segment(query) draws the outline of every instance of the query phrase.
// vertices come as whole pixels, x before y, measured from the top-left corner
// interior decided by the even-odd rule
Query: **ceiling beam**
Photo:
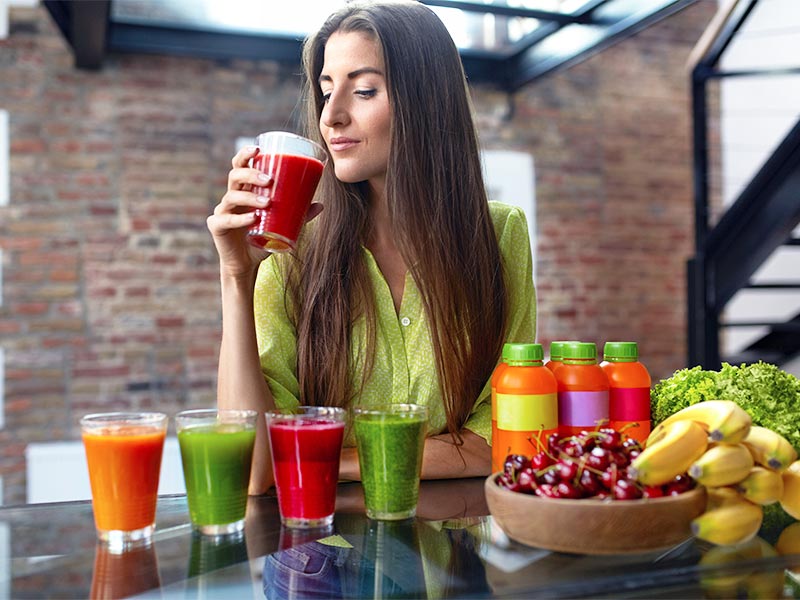
[[[70,26],[70,36],[74,53],[76,67],[83,69],[101,69],[106,53],[106,43],[109,20],[110,0],[82,0],[70,4],[72,15]]]
[[[455,0],[420,0],[424,5],[458,9],[463,11],[502,16],[528,18],[556,22],[560,24],[583,23],[590,22],[590,17],[579,18],[569,14],[542,10],[511,7],[502,5],[490,4],[480,4],[475,2]]]

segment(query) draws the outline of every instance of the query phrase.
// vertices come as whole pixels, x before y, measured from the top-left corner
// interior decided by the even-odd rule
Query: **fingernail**
[[[268,198],[263,196],[257,196],[256,200],[258,204],[263,205],[265,206],[268,202]]]
[[[258,174],[258,178],[260,181],[269,182],[271,179],[272,178],[268,175],[263,173]]]
[[[245,148],[248,153],[252,153],[255,152],[258,148],[257,146],[249,146]]]

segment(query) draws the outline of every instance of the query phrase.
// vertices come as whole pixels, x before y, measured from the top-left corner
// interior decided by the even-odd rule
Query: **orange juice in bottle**
[[[506,362],[507,358],[507,352],[512,344],[506,343],[503,347],[500,361],[494,370],[490,379],[491,395],[492,419],[492,432],[491,436],[492,442],[492,469],[495,473],[494,465],[499,464],[502,466],[505,456],[499,457],[500,449],[499,445],[495,443],[497,439],[497,404],[496,391],[497,381],[504,369],[508,366]]]
[[[650,403],[651,378],[647,369],[638,359],[638,345],[634,342],[607,342],[604,346],[604,360],[601,364],[610,384],[609,403],[609,412],[610,426],[618,430],[624,428],[627,435],[643,443],[649,435],[651,426]]]
[[[547,447],[547,437],[558,430],[558,407],[556,379],[551,371],[543,366],[543,350],[541,344],[507,344],[504,352],[506,364],[496,378],[496,434],[493,438],[493,472],[502,471],[505,458],[508,454],[521,454],[529,457]]]
[[[555,374],[558,390],[559,431],[564,436],[576,435],[583,430],[591,430],[607,425],[609,418],[609,383],[606,374],[597,363],[596,345],[594,343],[566,342],[562,349],[563,365],[557,368]]]

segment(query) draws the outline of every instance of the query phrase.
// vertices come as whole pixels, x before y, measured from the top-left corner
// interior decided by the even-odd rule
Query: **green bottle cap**
[[[542,361],[544,356],[543,349],[540,343],[512,343],[504,345],[504,352],[507,362],[525,362]],[[508,349],[506,355],[506,348]]]
[[[638,360],[638,347],[636,342],[606,342],[604,346],[604,359],[613,362],[634,362]]]
[[[561,361],[563,356],[563,349],[564,345],[569,343],[573,343],[574,341],[565,341],[555,341],[551,342],[550,347],[550,360]]]
[[[511,351],[511,348],[513,344],[509,343],[505,343],[502,350],[501,359],[502,362],[507,362],[507,360]]]
[[[563,361],[566,364],[588,364],[586,363],[596,364],[597,354],[595,343],[577,342],[569,342],[563,345],[562,351]]]

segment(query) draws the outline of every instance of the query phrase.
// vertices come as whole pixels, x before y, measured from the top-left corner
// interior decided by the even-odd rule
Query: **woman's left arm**
[[[485,476],[491,474],[491,448],[482,437],[467,429],[461,429],[462,445],[456,445],[451,435],[447,433],[430,437],[426,439],[424,450],[421,479],[446,479]]]

